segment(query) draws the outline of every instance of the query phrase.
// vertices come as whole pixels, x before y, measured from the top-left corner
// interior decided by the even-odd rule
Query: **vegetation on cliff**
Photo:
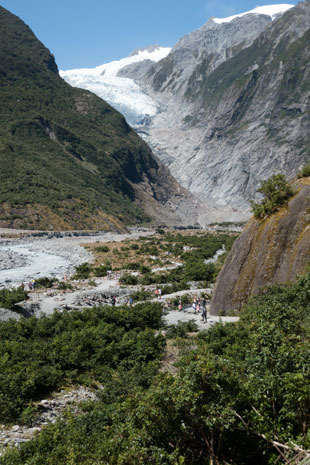
[[[268,179],[261,182],[261,186],[257,191],[263,195],[263,199],[259,203],[251,202],[251,206],[254,218],[258,219],[263,218],[272,214],[279,210],[282,206],[288,203],[288,201],[294,194],[292,187],[283,174],[275,174]]]

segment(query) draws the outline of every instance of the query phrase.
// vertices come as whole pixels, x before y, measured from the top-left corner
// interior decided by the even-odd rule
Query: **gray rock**
[[[283,172],[292,177],[309,158],[309,90],[307,84],[310,80],[307,41],[297,49],[299,54],[285,61],[285,50],[303,36],[309,27],[310,19],[310,3],[301,3],[273,22],[264,15],[248,15],[223,24],[217,24],[210,20],[200,29],[182,38],[165,59],[158,62],[141,81],[148,93],[163,104],[163,111],[157,114],[141,134],[171,171],[178,181],[204,203],[207,212],[198,219],[202,225],[216,221],[233,221],[244,220],[249,217],[249,199],[254,199],[260,182],[276,172]]]

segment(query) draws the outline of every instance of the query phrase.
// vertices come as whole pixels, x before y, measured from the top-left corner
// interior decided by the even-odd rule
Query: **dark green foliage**
[[[136,262],[132,262],[127,264],[126,265],[126,269],[129,270],[135,270],[135,271],[140,269],[140,263]]]
[[[96,248],[95,246],[95,250],[98,252],[100,252],[104,253],[109,252],[109,247],[107,246],[97,246]]]
[[[234,325],[217,325],[210,330],[199,334],[191,351],[187,350],[182,360],[178,362],[178,373],[173,376],[161,373],[152,380],[155,372],[152,366],[138,370],[130,370],[128,378],[124,372],[109,380],[108,388],[103,391],[101,401],[90,405],[81,416],[70,417],[46,429],[35,440],[9,452],[2,460],[3,465],[12,465],[52,463],[67,465],[73,456],[75,465],[91,465],[95,463],[172,465],[179,464],[208,465],[212,463],[242,465],[262,465],[294,463],[294,456],[301,463],[310,447],[309,435],[310,419],[310,354],[309,350],[310,322],[310,276],[307,275],[292,286],[277,286],[261,292],[243,311],[240,322]],[[173,335],[184,332],[181,324],[179,328],[172,328]]]
[[[166,332],[166,336],[167,338],[186,337],[189,332],[196,332],[197,330],[197,325],[195,321],[191,320],[192,321],[184,322],[178,322],[178,324],[169,326]]]
[[[182,296],[178,296],[172,299],[171,304],[176,308],[178,308],[179,302],[180,299],[182,304],[182,305],[186,305],[191,303],[192,301],[192,296],[189,294],[183,294]]]
[[[143,287],[142,289],[131,294],[132,299],[133,297],[133,302],[145,301],[154,297],[154,295],[152,292],[146,291]]]
[[[298,178],[309,177],[310,175],[310,165],[307,165],[302,168],[302,169],[298,174]]]
[[[170,294],[176,292],[190,288],[190,286],[187,282],[183,281],[179,282],[180,283],[175,282],[173,283],[168,285],[164,285],[161,289],[162,289],[162,295]]]
[[[18,289],[7,290],[9,289],[4,289],[0,290],[0,307],[10,309],[14,308],[15,305],[19,302],[26,300],[28,297],[28,293],[20,288],[16,288]]]
[[[94,275],[97,277],[104,277],[108,274],[107,273],[111,268],[111,267],[106,265],[102,265],[95,268],[94,269]]]
[[[151,268],[148,266],[142,264],[141,266],[140,264],[140,269],[139,269],[141,274],[146,274],[151,272]]]
[[[90,277],[91,268],[89,264],[88,263],[84,263],[82,264],[77,266],[75,270],[75,274],[72,277],[72,279],[86,279]]]
[[[138,284],[138,278],[136,276],[126,273],[120,277],[119,281],[121,284],[134,285]]]
[[[36,279],[35,286],[37,288],[49,288],[53,287],[54,284],[58,282],[58,279],[56,278],[43,277]]]
[[[72,290],[73,288],[73,286],[71,284],[64,281],[60,281],[59,283],[58,281],[57,288],[61,290],[65,290],[69,289]]]
[[[280,174],[277,174],[272,176],[267,180],[261,182],[261,186],[258,190],[263,196],[263,200],[259,203],[251,202],[251,208],[255,218],[259,219],[272,214],[279,210],[280,207],[287,204],[288,200],[295,194],[291,186],[287,181],[284,175]]]
[[[81,312],[76,311],[66,314],[55,313],[52,317],[31,318],[17,322],[13,320],[0,324],[0,421],[9,421],[19,416],[30,402],[67,383],[90,379],[104,380],[107,368],[114,368],[132,369],[137,364],[147,363],[159,356],[163,346],[163,338],[154,334],[154,329],[158,329],[161,323],[161,306],[155,303],[135,306],[129,310],[125,308],[110,309],[112,307],[89,309]],[[24,416],[29,414],[29,407]]]

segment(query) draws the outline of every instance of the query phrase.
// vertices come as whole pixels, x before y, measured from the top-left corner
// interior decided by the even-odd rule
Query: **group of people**
[[[36,281],[34,278],[33,280],[29,281],[28,285],[29,291],[35,290],[36,286]],[[20,288],[23,292],[25,289],[25,285],[23,281],[20,286]]]
[[[207,320],[207,307],[206,309],[207,303],[205,298],[202,299],[202,300],[199,298],[195,299],[194,300],[192,306],[193,309],[195,314],[197,313],[198,314],[201,310],[202,317],[202,321],[206,322]],[[183,300],[179,299],[178,310],[181,311],[183,310],[183,306],[182,301]]]

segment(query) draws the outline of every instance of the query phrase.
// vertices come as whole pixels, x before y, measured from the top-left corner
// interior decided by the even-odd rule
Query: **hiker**
[[[192,307],[194,311],[195,314],[196,312],[196,300],[194,300],[192,306]]]
[[[198,314],[200,311],[200,299],[198,297],[196,304],[196,308]]]
[[[129,300],[129,306],[132,306],[133,302],[133,300],[132,295]]]
[[[114,295],[111,299],[112,306],[115,306],[116,301],[116,297]]]
[[[158,294],[159,299],[161,299],[162,293],[161,287],[160,289],[159,287]]]
[[[207,321],[207,316],[206,305],[206,301],[204,298],[202,301],[202,320],[205,324]]]
[[[157,288],[155,291],[155,297],[159,298],[158,297],[159,295],[159,291]]]
[[[181,298],[179,301],[178,310],[181,311],[182,311],[182,303]]]

